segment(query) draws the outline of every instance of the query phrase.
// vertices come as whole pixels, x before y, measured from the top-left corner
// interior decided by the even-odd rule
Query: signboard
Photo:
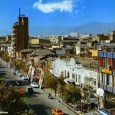
[[[112,74],[112,71],[106,70],[107,69],[102,69],[101,72],[109,74]]]

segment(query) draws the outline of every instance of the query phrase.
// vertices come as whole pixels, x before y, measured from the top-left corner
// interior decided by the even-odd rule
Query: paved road
[[[44,91],[39,88],[34,88],[34,94],[30,95],[26,95],[26,97],[25,97],[30,108],[35,111],[36,115],[52,115],[51,113],[51,109],[54,108],[61,108],[63,111],[64,113],[65,111],[66,115],[76,115],[75,113],[62,104],[56,99],[48,99],[48,94]],[[2,76],[8,79],[18,80],[22,80],[23,79],[17,76],[14,76],[13,73],[14,69],[8,68],[6,64],[1,61],[0,62],[0,76]],[[26,87],[29,85],[24,86],[24,88],[25,88],[26,90]]]
[[[16,76],[13,75],[14,68],[11,68],[7,66],[9,65],[5,62],[0,60],[0,76],[6,78],[6,79],[19,80],[24,80],[20,77]]]
[[[51,113],[51,109],[54,108],[61,108],[64,113],[66,113],[66,115],[77,115],[75,113],[61,103],[56,99],[48,99],[48,94],[44,91],[39,88],[34,88],[34,90],[36,93],[32,95],[26,97],[28,103],[30,107],[34,110],[37,115],[53,115]]]

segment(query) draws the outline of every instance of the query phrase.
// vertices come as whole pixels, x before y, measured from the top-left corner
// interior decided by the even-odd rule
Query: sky
[[[29,18],[29,34],[31,35],[38,34],[33,31],[33,30],[38,29],[36,28],[55,26],[60,26],[69,27],[82,25],[89,22],[107,22],[107,23],[111,22],[115,22],[115,0],[0,0],[0,36],[3,35],[7,35],[11,34],[11,27],[17,20],[17,18],[19,14],[19,7],[21,10],[21,14],[23,14]]]

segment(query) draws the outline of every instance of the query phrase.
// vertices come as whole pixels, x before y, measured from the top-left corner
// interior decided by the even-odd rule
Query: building
[[[11,40],[11,35],[7,35],[6,38],[6,42],[10,42]]]
[[[104,89],[105,93],[105,107],[106,109],[115,108],[115,43],[111,44],[108,44],[102,45],[100,50],[98,51],[99,63],[99,77],[98,79],[99,83],[99,87],[103,89]]]
[[[62,43],[61,44],[63,37],[64,36],[49,36],[48,38],[50,41],[52,45],[61,45]]]
[[[97,43],[103,43],[110,42],[110,39],[108,35],[100,34],[96,34],[98,35],[93,36],[92,40],[95,41],[95,40],[99,42]]]
[[[21,50],[29,48],[28,47],[28,42],[29,38],[28,33],[28,17],[27,17],[24,15],[20,15],[20,9],[19,12],[18,21],[17,22],[13,24],[12,29],[12,38],[11,47],[13,47],[12,50],[13,48],[12,53],[12,57],[17,58],[21,58]]]
[[[97,79],[98,73],[99,72],[95,71],[89,69],[83,68],[81,64],[80,63],[76,63],[75,59],[74,58],[68,59],[62,59],[58,58],[53,62],[52,67],[52,69],[50,70],[53,75],[57,77],[61,76],[62,74],[65,79],[64,81],[67,82],[73,82],[77,85],[78,85],[82,86],[81,85],[85,87],[86,86],[92,86],[95,91],[98,87],[98,83]]]
[[[91,56],[94,57],[98,57],[98,50],[92,49],[90,49],[89,52],[91,52]]]
[[[50,40],[49,39],[45,39],[35,38],[37,39],[32,39],[30,40],[30,44],[50,44]]]
[[[111,41],[111,43],[115,43],[115,31],[112,31],[108,33],[109,37]]]

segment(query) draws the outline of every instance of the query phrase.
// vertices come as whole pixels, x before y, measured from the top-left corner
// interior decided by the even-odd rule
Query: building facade
[[[114,107],[115,109],[115,103],[109,104],[112,103],[110,102],[115,102],[115,97],[114,99],[115,93],[115,44],[107,44],[100,47],[102,48],[98,51],[99,63],[99,77],[98,79],[99,83],[99,87],[103,89],[104,89],[105,93],[105,102],[106,100],[105,106],[105,108],[112,108]],[[108,104],[106,104],[106,103],[110,103]]]
[[[13,24],[12,29],[12,38],[11,47],[13,47],[12,50],[13,48],[12,53],[12,57],[19,58],[21,58],[21,52],[20,54],[21,50],[29,48],[28,47],[28,42],[29,38],[28,31],[28,17],[23,16],[25,15],[20,15],[19,13],[18,21],[17,22]]]
[[[77,85],[81,85],[85,87],[86,86],[92,86],[95,91],[98,87],[98,83],[97,79],[98,73],[99,72],[95,71],[89,69],[83,68],[81,64],[80,63],[76,63],[76,62],[74,58],[69,59],[71,60],[57,58],[54,62],[53,61],[51,73],[55,76],[58,77],[62,75],[63,76],[65,80],[63,81],[68,82],[73,82]]]

